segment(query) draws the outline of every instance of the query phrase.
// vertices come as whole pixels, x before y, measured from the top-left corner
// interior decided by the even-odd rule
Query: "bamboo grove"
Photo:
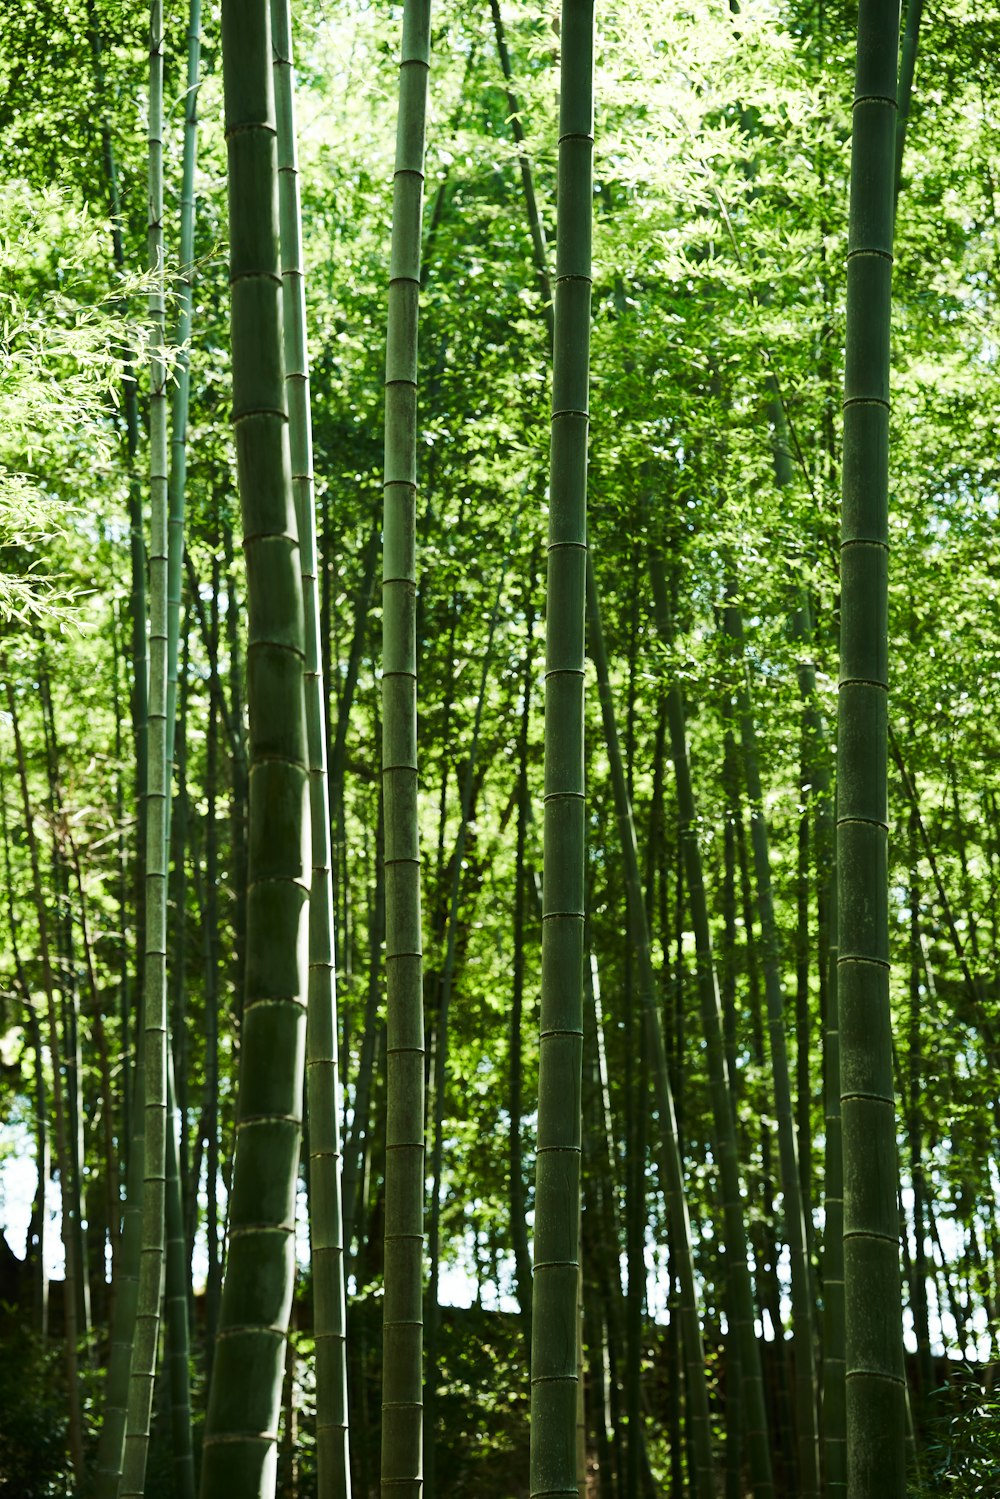
[[[0,1494],[207,1499],[893,1499],[996,1494],[1000,1458],[1000,1072],[1000,499],[997,200],[1000,24],[961,1],[748,0],[692,12],[677,0],[441,1],[285,0],[30,0],[0,13],[0,836]]]

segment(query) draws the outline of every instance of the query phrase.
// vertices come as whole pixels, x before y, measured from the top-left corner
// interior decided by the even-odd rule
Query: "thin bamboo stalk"
[[[309,1129],[309,1218],[316,1355],[318,1493],[321,1499],[349,1499],[351,1489],[346,1358],[346,1325],[336,991],[326,730],[324,706],[305,293],[295,119],[290,0],[271,0],[272,43],[277,130],[279,206],[284,339],[292,485],[299,536],[305,631],[304,683],[311,815],[312,871],[309,917],[309,969],[306,1076]]]

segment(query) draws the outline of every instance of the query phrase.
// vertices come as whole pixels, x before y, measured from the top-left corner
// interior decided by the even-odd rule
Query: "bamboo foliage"
[[[418,1497],[422,1490],[422,1307],[424,1159],[424,1042],[419,838],[417,812],[416,679],[416,520],[417,348],[426,115],[430,48],[430,0],[406,0],[403,15],[394,183],[385,386],[385,469],[383,550],[382,762],[385,815],[387,1035],[387,1090],[383,1344],[383,1431],[381,1477],[383,1496]]]
[[[725,613],[725,629],[735,643],[739,659],[736,710],[740,729],[744,775],[750,814],[750,831],[761,932],[770,1053],[786,1236],[790,1255],[799,1495],[804,1499],[814,1499],[819,1490],[819,1456],[815,1372],[815,1337],[812,1310],[812,1291],[806,1225],[807,1203],[803,1200],[797,1144],[794,1130],[785,1027],[785,996],[781,977],[777,927],[771,883],[771,856],[757,746],[757,737],[746,667],[742,610],[731,599]]]
[[[246,560],[249,637],[247,656],[250,744],[250,798],[245,987],[229,1243],[204,1443],[201,1485],[203,1499],[272,1494],[276,1480],[277,1433],[294,1274],[295,1193],[301,1140],[310,855],[307,754],[303,686],[304,630],[298,535],[291,484],[284,370],[271,43],[267,0],[225,0],[222,12],[223,67],[229,175],[233,411]]]
[[[680,1308],[688,1397],[688,1421],[695,1466],[694,1490],[701,1499],[712,1499],[714,1488],[708,1391],[696,1293],[690,1222],[684,1192],[684,1170],[679,1144],[674,1103],[652,959],[648,916],[640,878],[635,829],[616,723],[596,579],[588,555],[588,615],[590,652],[596,669],[627,888],[629,924],[639,972],[640,999],[653,1066],[655,1092],[660,1129],[660,1175],[669,1217],[671,1244],[680,1284]]]
[[[292,485],[299,535],[305,630],[305,702],[310,794],[312,873],[309,918],[309,967],[306,1076],[309,1125],[309,1212],[316,1349],[318,1490],[322,1499],[348,1499],[350,1492],[346,1355],[346,1318],[342,1202],[342,1172],[330,828],[313,470],[305,293],[294,105],[291,14],[288,0],[270,0],[277,128],[278,182],[285,356]]]
[[[530,1493],[574,1499],[577,1494],[576,1430],[583,998],[585,788],[584,784],[584,675],[586,571],[586,487],[589,404],[593,140],[594,0],[564,0],[561,18],[561,79],[548,552],[545,687],[545,752],[542,959],[531,1367]]]
[[[163,219],[163,17],[161,0],[152,0],[149,27],[149,102],[148,261],[152,282],[148,299],[152,331],[150,361],[150,496],[149,599],[150,612],[145,847],[145,953],[143,969],[144,1133],[141,1248],[120,1493],[121,1499],[143,1495],[156,1370],[165,1239],[167,1092],[166,978],[168,762],[167,717],[167,463],[168,457]]]
[[[844,1259],[846,1338],[847,1491],[849,1499],[896,1499],[905,1492],[905,1409],[899,1275],[899,1231],[892,1037],[889,1004],[887,730],[888,662],[888,479],[890,328],[895,166],[898,7],[890,0],[861,0],[859,11],[848,255],[841,552],[841,650],[838,722],[837,855],[838,876],[840,1051],[844,1179]]]
[[[697,979],[712,1108],[714,1152],[717,1158],[731,1312],[739,1354],[743,1412],[754,1499],[773,1499],[774,1489],[763,1389],[760,1351],[754,1328],[754,1298],[748,1263],[748,1241],[741,1188],[732,1081],[725,1051],[722,1017],[697,828],[697,813],[687,742],[686,713],[681,683],[674,677],[667,690],[667,717],[675,777],[679,826],[688,901],[697,952]],[[673,624],[660,554],[653,548],[649,559],[656,626],[665,645],[673,640]]]

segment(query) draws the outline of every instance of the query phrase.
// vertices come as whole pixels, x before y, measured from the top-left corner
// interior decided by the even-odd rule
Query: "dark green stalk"
[[[905,1391],[900,1304],[896,1134],[889,990],[887,753],[889,377],[898,6],[894,0],[861,0],[859,12],[847,280],[847,311],[841,569],[841,657],[839,702],[837,839],[844,1199],[848,1496],[852,1499],[897,1499],[905,1493]]]
[[[190,391],[190,349],[194,274],[195,182],[198,124],[198,96],[200,85],[200,20],[201,0],[189,0],[187,78],[180,206],[180,271],[175,290],[177,301],[176,341],[178,352],[171,406],[171,438],[168,489],[167,644],[167,728],[169,759],[173,766],[176,713],[180,612],[184,543],[184,520],[187,456],[187,433]]]
[[[218,860],[217,789],[218,767],[218,712],[214,701],[210,704],[206,736],[207,740],[205,781],[206,803],[204,846],[204,872],[202,910],[202,945],[204,977],[205,1041],[205,1076],[206,1202],[205,1223],[207,1258],[205,1309],[205,1360],[207,1381],[210,1386],[222,1289],[222,1253],[219,1237],[219,1103],[218,972]],[[212,576],[213,584],[210,638],[217,646],[219,565],[217,555],[213,560]]]
[[[369,1144],[372,1086],[375,1080],[377,1042],[381,1027],[378,1015],[381,967],[385,933],[384,810],[380,791],[377,819],[375,857],[375,883],[369,926],[370,962],[361,1051],[355,1088],[352,1124],[345,1147],[345,1161],[343,1183],[345,1251],[350,1261],[358,1215],[358,1206],[365,1154]]]
[[[586,568],[586,483],[588,435],[592,217],[594,0],[564,0],[561,16],[561,72],[557,252],[556,257],[546,644],[543,918],[531,1378],[530,1495],[576,1499],[577,1322],[578,1318],[585,824],[584,707]]]
[[[895,148],[893,183],[894,198],[898,200],[901,185],[906,136],[911,102],[924,0],[908,0],[905,25],[899,67],[898,96],[898,109],[895,127]]]
[[[532,1281],[530,1252],[525,1212],[522,1136],[523,1111],[522,1036],[525,965],[524,938],[526,891],[526,842],[530,809],[528,775],[528,758],[532,676],[534,664],[535,610],[530,589],[525,604],[527,642],[524,662],[518,743],[517,821],[513,926],[512,980],[509,1059],[509,1099],[508,1168],[511,1235],[514,1257],[518,1301],[525,1330],[526,1347],[530,1358]]]
[[[308,898],[311,860],[304,690],[304,624],[298,535],[291,481],[284,370],[271,38],[267,0],[223,0],[222,43],[229,180],[233,411],[246,562],[249,633],[247,656],[250,744],[246,967],[235,1149],[229,1205],[230,1234],[202,1460],[201,1499],[243,1499],[273,1493],[286,1341],[294,1281],[295,1202],[301,1141],[306,1019]]]
[[[387,1032],[387,1095],[384,1256],[382,1493],[385,1499],[418,1499],[422,1491],[422,1320],[424,1153],[424,1041],[419,831],[417,810],[416,619],[417,361],[425,137],[430,45],[430,0],[405,0],[399,78],[385,386],[385,467],[383,549],[383,782],[385,809]]]
[[[543,312],[551,341],[554,329],[554,307],[547,262],[548,256],[543,224],[538,210],[531,163],[522,122],[520,105],[515,88],[504,28],[498,0],[489,0],[498,53],[505,81],[510,125],[517,146],[519,166],[533,255],[543,306]]]

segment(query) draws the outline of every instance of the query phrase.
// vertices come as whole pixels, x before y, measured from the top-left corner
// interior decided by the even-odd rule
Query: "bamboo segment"
[[[889,994],[887,749],[889,368],[895,156],[898,7],[893,0],[860,0],[849,228],[841,552],[841,658],[839,695],[837,836],[846,1340],[847,1488],[850,1499],[897,1499],[905,1493],[905,1413],[899,1271],[898,1179]]]
[[[318,1492],[321,1499],[350,1499],[346,1350],[346,1314],[342,1206],[342,1180],[332,884],[326,732],[322,662],[304,274],[294,104],[291,16],[288,0],[271,0],[271,13],[278,156],[278,179],[285,356],[292,485],[298,527],[305,626],[305,705],[308,751],[312,848],[312,877],[309,918],[309,967],[306,1076],[309,1125],[309,1209],[316,1359]]]
[[[420,869],[417,797],[416,622],[417,353],[425,135],[430,47],[430,0],[407,0],[404,5],[394,183],[385,388],[385,460],[383,568],[382,759],[385,817],[387,1033],[387,1097],[384,1255],[382,1492],[386,1499],[418,1499],[422,1491],[422,1340],[424,1149],[424,1045]]]
[[[576,1361],[582,1082],[585,791],[584,780],[584,705],[586,558],[586,502],[591,288],[594,0],[563,0],[561,81],[546,633],[544,858],[539,1081],[531,1377],[530,1494],[576,1499]]]
[[[149,30],[149,184],[148,266],[153,279],[148,298],[152,329],[150,359],[150,408],[149,689],[147,723],[145,918],[145,953],[143,973],[144,1094],[145,1131],[143,1163],[142,1224],[137,1305],[132,1351],[120,1493],[121,1499],[143,1495],[156,1368],[160,1320],[161,1280],[164,1265],[167,1102],[166,1069],[167,816],[168,802],[167,684],[167,424],[165,304],[163,233],[163,20],[161,0],[151,0]]]
[[[202,1499],[228,1499],[273,1494],[276,1475],[277,1433],[294,1276],[295,1197],[301,1140],[306,1018],[308,894],[311,864],[303,677],[304,629],[298,534],[292,493],[284,374],[277,210],[277,167],[268,0],[223,0],[222,33],[230,211],[234,424],[247,565],[250,794],[245,991],[229,1246],[206,1427],[201,1486]]]

